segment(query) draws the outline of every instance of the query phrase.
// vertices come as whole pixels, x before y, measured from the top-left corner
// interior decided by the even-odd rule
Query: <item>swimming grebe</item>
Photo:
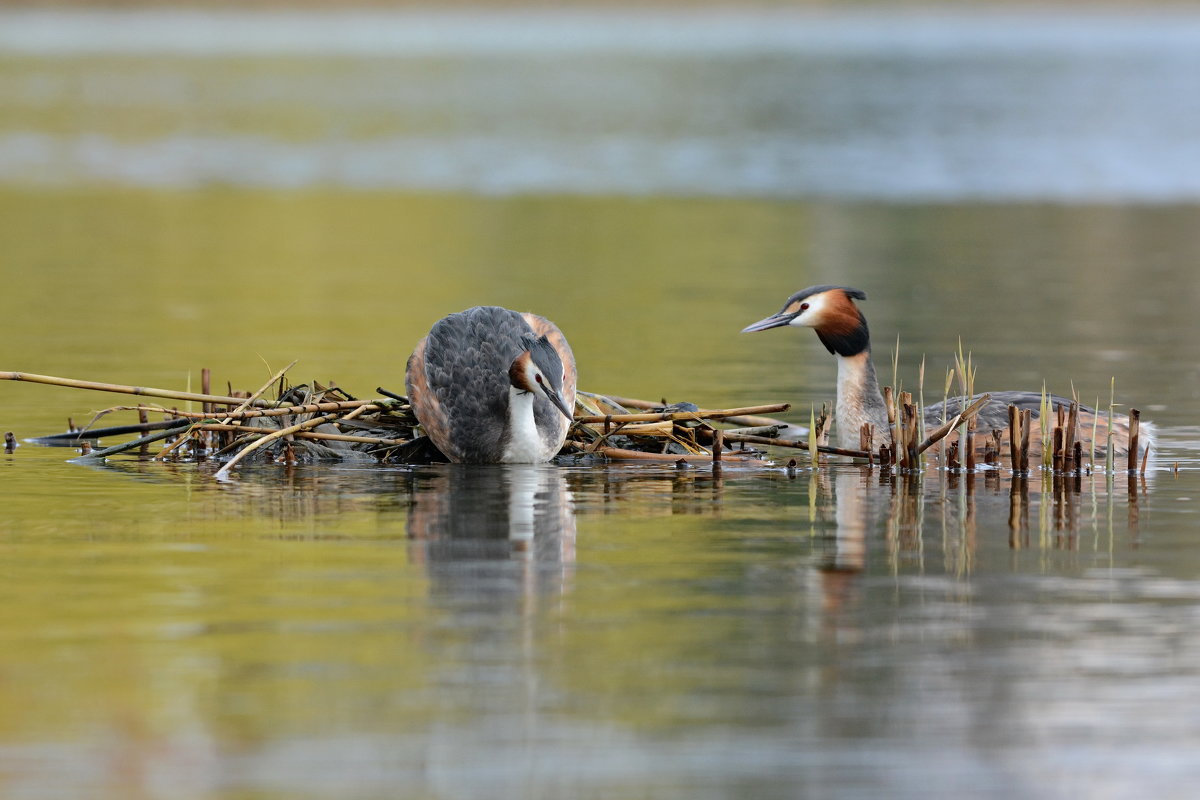
[[[873,426],[872,451],[888,440],[888,414],[870,355],[870,339],[866,319],[853,300],[866,300],[864,291],[842,286],[820,285],[805,289],[791,296],[779,312],[745,328],[743,332],[760,331],[783,326],[810,327],[838,362],[838,378],[834,420],[837,446],[848,449],[858,449],[863,424]],[[991,399],[977,415],[977,431],[984,434],[996,429],[1008,433],[1008,406],[1031,410],[1034,420],[1040,416],[1042,394],[1028,391],[988,392]],[[974,398],[956,397],[924,408],[924,423],[930,429],[953,417]],[[1129,445],[1128,416],[1113,415],[1114,453],[1126,455]],[[1081,405],[1079,410],[1078,437],[1087,453],[1097,411]],[[1100,415],[1094,447],[1104,451],[1107,433],[1106,415]],[[1151,444],[1152,430],[1148,423],[1141,423],[1138,449]],[[1033,425],[1030,453],[1040,453],[1039,426]],[[1050,396],[1051,407],[1070,406],[1071,400],[1058,396]]]
[[[571,349],[559,328],[544,317],[493,306],[479,306],[446,316],[417,345],[407,364],[406,383],[409,399],[420,424],[437,448],[454,463],[535,463],[549,460],[559,452],[571,423],[576,391],[576,369]]]

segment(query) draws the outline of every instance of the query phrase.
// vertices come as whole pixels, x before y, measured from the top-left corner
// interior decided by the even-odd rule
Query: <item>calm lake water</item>
[[[1200,498],[1200,353],[1195,309],[1200,301],[1200,112],[1192,85],[1200,59],[1200,16],[1027,14],[515,15],[179,16],[148,14],[0,14],[0,369],[194,390],[205,366],[218,384],[253,389],[294,358],[293,380],[335,380],[358,395],[403,388],[404,359],[436,317],[480,302],[532,309],[555,319],[572,341],[584,389],[723,407],[789,400],[795,422],[834,393],[834,363],[809,331],[737,334],[805,285],[834,282],[864,288],[882,378],[900,337],[899,379],[913,387],[924,356],[929,394],[938,394],[960,339],[979,365],[979,389],[1042,387],[1106,404],[1110,389],[1158,425],[1160,446],[1145,478],[1013,485],[1007,473],[903,479],[858,467],[685,470],[654,466],[495,468],[254,467],[218,484],[211,464],[69,463],[69,452],[24,445],[0,461],[0,796],[16,798],[223,798],[1190,797],[1200,773],[1200,550],[1195,539]],[[28,439],[126,398],[0,382],[0,427]]]

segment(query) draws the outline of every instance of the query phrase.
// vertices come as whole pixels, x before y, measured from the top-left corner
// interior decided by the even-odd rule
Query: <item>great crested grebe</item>
[[[576,370],[572,352],[560,329],[544,317],[493,306],[478,306],[447,316],[435,323],[428,335],[418,343],[407,364],[406,387],[415,415],[434,445],[451,461],[465,463],[541,463],[555,456],[561,448],[571,423],[576,391]]]
[[[834,420],[837,446],[848,449],[858,449],[863,424],[873,426],[872,451],[884,443],[888,428],[888,415],[870,354],[870,339],[866,319],[853,300],[866,300],[864,291],[842,286],[821,285],[808,288],[791,295],[778,313],[745,327],[745,333],[785,326],[813,328],[821,342],[838,360],[838,378]],[[1033,419],[1040,417],[1041,393],[1026,391],[988,392],[991,398],[977,416],[977,431],[999,430],[1008,433],[1008,406],[1031,410]],[[1089,441],[1097,411],[1080,405],[1078,429],[1085,453],[1090,446],[1104,450],[1107,434],[1106,415],[1100,415],[1095,444]],[[924,408],[924,422],[930,428],[941,424],[944,418],[952,418],[974,398],[957,397]],[[1128,417],[1113,415],[1114,450],[1118,454],[1127,454],[1129,440]],[[1151,446],[1152,430],[1148,423],[1141,423],[1140,445]],[[1051,407],[1070,406],[1070,399],[1051,395]],[[1040,453],[1041,443],[1035,434],[1030,445],[1031,452]]]

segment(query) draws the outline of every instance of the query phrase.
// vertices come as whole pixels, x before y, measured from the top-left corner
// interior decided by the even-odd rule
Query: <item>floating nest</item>
[[[165,460],[222,462],[219,477],[243,463],[301,464],[334,461],[358,461],[381,464],[428,464],[447,460],[422,433],[408,399],[379,388],[379,398],[360,399],[339,386],[311,383],[292,385],[284,369],[256,392],[211,393],[209,371],[202,371],[202,391],[198,393],[88,381],[18,372],[0,372],[0,379],[140,396],[200,407],[189,411],[160,401],[106,407],[81,426],[68,419],[68,431],[31,439],[35,444],[79,448],[84,457],[100,459],[122,454]],[[702,409],[691,403],[668,404],[582,392],[577,395],[575,422],[557,459],[571,461],[627,460],[677,462],[761,462],[762,446],[808,447],[788,435],[807,431],[765,415],[788,410],[787,403],[728,409]],[[112,424],[116,415],[136,415],[136,420]],[[9,451],[15,446],[15,436],[8,436]]]
[[[379,397],[361,400],[335,384],[290,384],[286,375],[292,363],[255,392],[210,393],[210,371],[201,370],[201,393],[86,381],[20,372],[0,372],[0,380],[20,381],[183,402],[201,410],[184,410],[155,401],[105,408],[80,428],[68,420],[68,431],[32,439],[37,445],[79,447],[84,458],[103,458],[128,453],[161,460],[220,461],[219,479],[243,462],[299,464],[338,461],[386,464],[425,464],[447,461],[423,433],[407,398],[378,388]],[[827,411],[814,412],[807,429],[765,415],[787,411],[788,403],[728,409],[704,409],[690,403],[656,402],[578,391],[573,424],[556,461],[639,461],[761,464],[765,446],[807,451],[803,458],[815,466],[822,454],[845,456],[907,471],[923,469],[925,450],[946,439],[937,463],[952,470],[976,471],[978,451],[984,465],[998,466],[1002,454],[1000,431],[975,433],[977,413],[991,398],[978,394],[951,419],[927,434],[918,423],[921,416],[910,393],[885,391],[895,410],[889,441],[876,452],[831,447],[826,444]],[[1043,454],[1042,468],[1059,474],[1093,470],[1083,456],[1077,434],[1078,403],[1073,401],[1069,408],[1057,408],[1057,425],[1044,413],[1042,437],[1055,445]],[[1015,474],[1029,473],[1029,413],[1010,408],[1011,461]],[[1137,412],[1133,410],[1128,472],[1137,471]],[[117,413],[137,414],[137,421],[112,426],[109,417]],[[12,453],[17,439],[6,433],[6,449]],[[1111,445],[1104,471],[1114,471]],[[863,430],[863,441],[871,442],[870,431]],[[100,446],[117,438],[121,443]]]

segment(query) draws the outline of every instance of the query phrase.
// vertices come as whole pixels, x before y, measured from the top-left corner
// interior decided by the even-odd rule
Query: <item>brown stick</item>
[[[601,415],[592,415],[576,416],[574,422],[592,424],[608,422],[646,422],[676,420],[720,419],[750,414],[771,413],[785,411],[790,408],[790,404],[775,404],[769,405],[732,409],[699,410],[692,412],[661,412],[641,414]]]
[[[273,441],[288,435],[314,427],[339,418],[340,414],[332,413],[320,417],[316,417],[294,425],[273,431],[262,437],[241,450],[218,470],[214,477],[219,480],[225,478],[234,466],[255,450]]]
[[[922,453],[934,444],[944,438],[965,420],[973,419],[990,400],[990,394],[983,394],[953,418],[930,433],[918,449],[917,453]]]
[[[975,435],[975,431],[976,427],[973,420],[967,423],[965,450],[966,456],[966,468],[968,472],[974,472],[976,468]]]
[[[805,451],[809,450],[809,444],[805,442],[757,436],[744,435],[725,432],[724,437],[725,441],[800,449]],[[866,451],[846,449],[822,445],[818,447],[818,452],[822,453],[860,458],[868,458],[870,454]]]
[[[1127,470],[1132,474],[1136,472],[1138,464],[1140,429],[1140,410],[1130,408],[1128,428],[1129,429],[1128,440]]]
[[[382,438],[344,434],[332,434],[313,431],[296,431],[292,435],[298,438],[303,438],[315,440],[327,440],[360,443],[391,445],[400,445],[407,444],[412,440]],[[228,431],[254,435],[267,435],[273,433],[276,429],[266,428],[259,428],[228,424],[216,423],[206,423],[195,427],[199,430],[210,431]]]
[[[234,406],[247,402],[243,399],[146,387],[141,387],[80,380],[22,372],[0,371],[0,380],[23,381],[72,388],[156,397],[167,399]],[[256,400],[253,405],[264,407],[278,407],[284,404],[272,401]]]
[[[723,431],[720,429],[715,429],[713,432],[712,459],[714,464],[718,464],[722,461]]]
[[[790,427],[793,425],[785,421],[770,417],[758,415],[738,415],[724,418],[727,423],[742,427]]]
[[[207,395],[211,393],[211,373],[209,368],[206,367],[201,369],[201,392]],[[208,413],[212,411],[211,405],[207,402],[202,403],[202,411]]]
[[[355,400],[353,401],[332,401],[307,404],[303,405],[261,409],[248,409],[238,412],[217,412],[213,414],[207,414],[140,405],[136,407],[123,406],[114,408],[108,411],[134,410],[163,412],[177,417],[195,419],[205,419],[219,416],[223,419],[244,419],[268,416],[279,416],[327,411],[350,410],[365,406],[365,412],[380,411],[382,407],[373,405],[380,400]]]
[[[1075,444],[1077,437],[1077,429],[1079,409],[1079,403],[1073,400],[1070,405],[1067,424],[1064,435],[1064,468],[1068,471],[1077,469],[1078,465],[1074,463]]]
[[[613,460],[626,460],[649,461],[668,463],[683,461],[691,463],[711,463],[711,457],[707,455],[680,455],[664,453],[649,453],[618,448],[603,447],[597,449],[596,452]],[[740,463],[759,464],[764,463],[759,459],[738,456],[734,458],[731,453],[731,458]]]
[[[1028,472],[1029,468],[1031,427],[1032,413],[1032,409],[1025,409],[1020,412],[1021,422],[1021,457],[1020,468],[1022,472]]]
[[[1008,413],[1010,443],[1009,441],[1010,459],[1011,466],[1014,471],[1019,470],[1019,466],[1021,462],[1020,445],[1021,445],[1020,426],[1021,417],[1019,411],[1015,405],[1010,404],[1007,409]]]

